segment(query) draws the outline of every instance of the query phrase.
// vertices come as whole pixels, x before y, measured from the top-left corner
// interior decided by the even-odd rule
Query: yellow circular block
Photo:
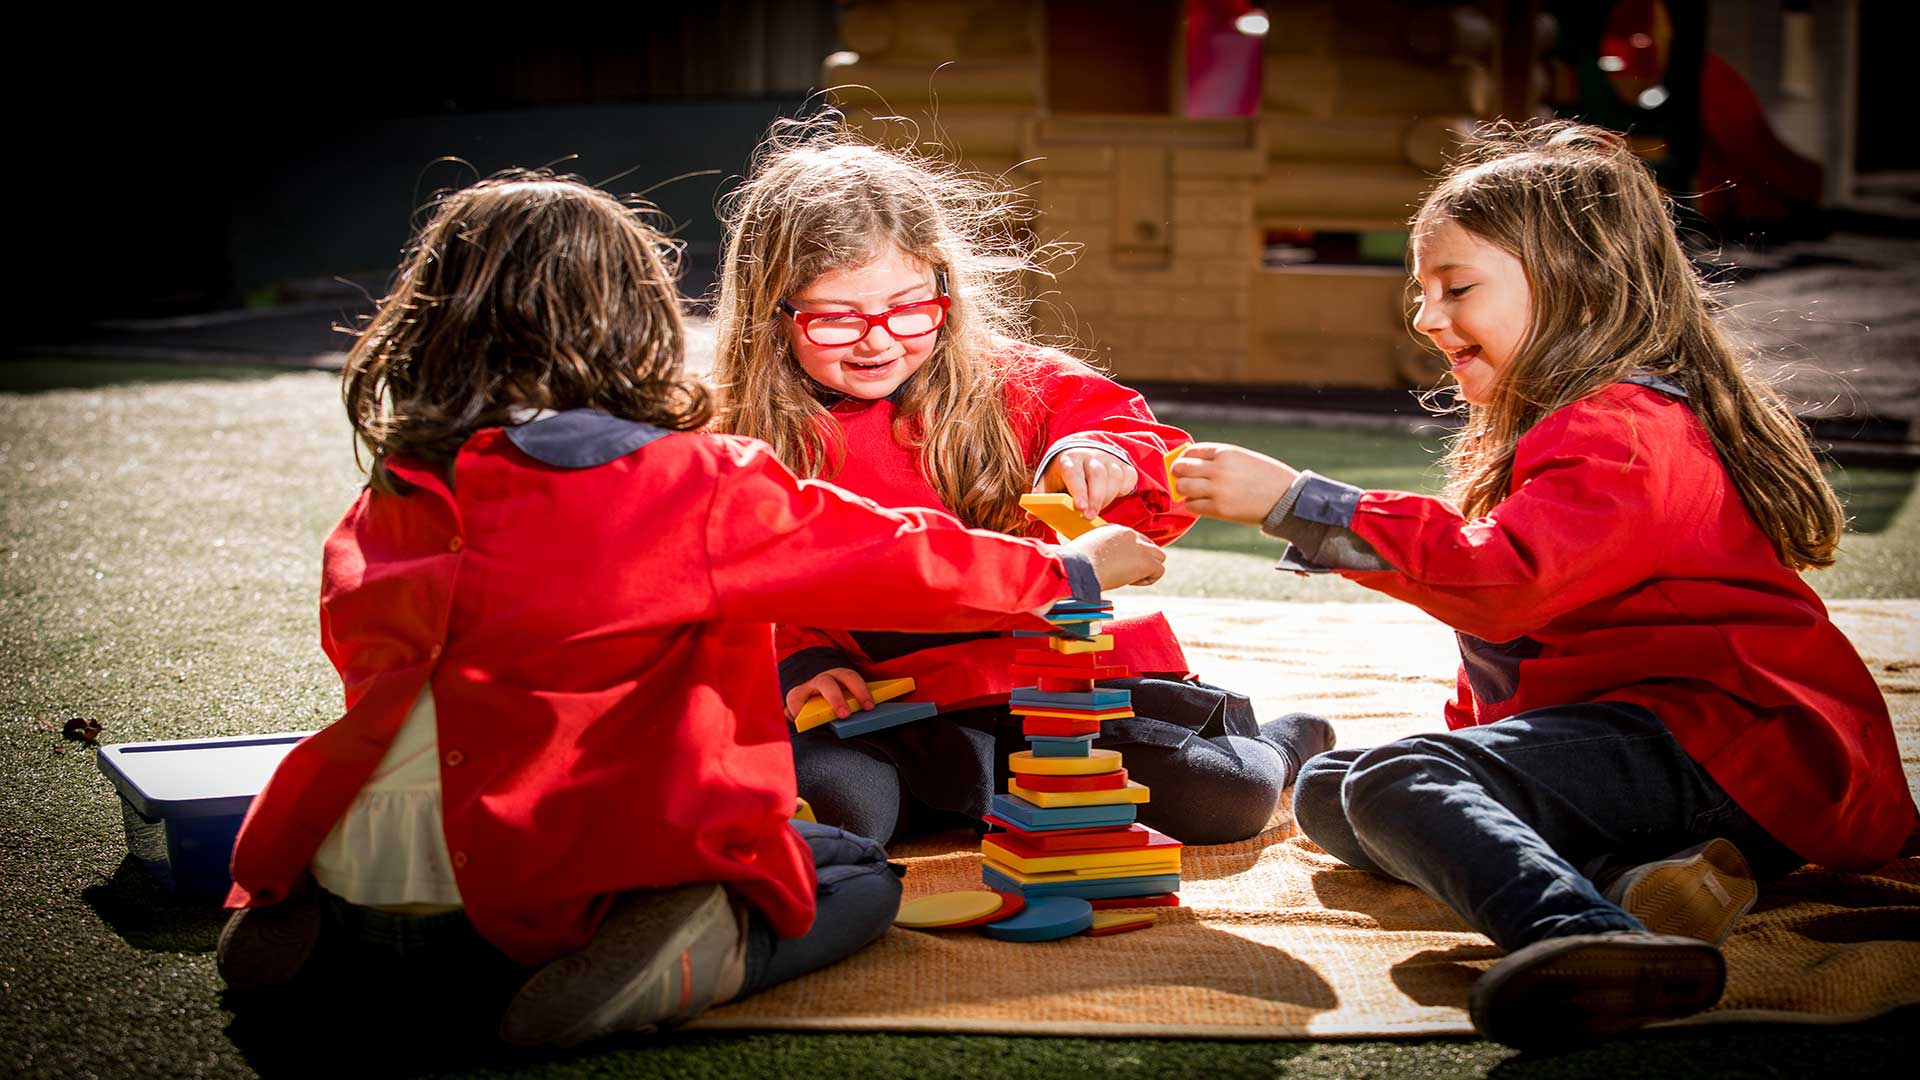
[[[908,928],[936,928],[977,919],[998,910],[1004,902],[1000,894],[987,890],[961,890],[934,894],[906,902],[901,905],[894,921],[896,925]]]
[[[1034,775],[1094,775],[1113,771],[1121,767],[1122,755],[1119,751],[1104,749],[1092,749],[1087,757],[1037,757],[1030,751],[1019,751],[1008,756],[1012,772]]]

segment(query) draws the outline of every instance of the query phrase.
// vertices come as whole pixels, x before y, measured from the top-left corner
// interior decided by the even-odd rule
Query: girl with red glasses
[[[1157,421],[1140,396],[1067,353],[1031,342],[1017,288],[1036,263],[1017,196],[927,158],[867,145],[828,119],[776,130],[727,208],[729,231],[716,310],[719,430],[763,439],[801,476],[820,477],[886,506],[941,508],[973,528],[1030,536],[1049,535],[1017,506],[1028,491],[1070,493],[1079,511],[1133,527],[1162,545],[1176,541],[1195,521],[1165,491],[1163,455],[1190,437]],[[1015,639],[999,634],[907,634],[877,618],[864,625],[779,627],[780,676],[790,714],[818,694],[846,715],[848,698],[869,705],[868,680],[910,676],[942,715],[844,742],[820,728],[794,737],[800,789],[822,820],[883,841],[899,832],[976,821],[1007,777],[1006,757],[1026,744],[1006,707]],[[1160,615],[1114,621],[1115,663],[1132,668],[1135,718],[1106,724],[1099,745],[1124,748],[1129,774],[1155,791],[1140,819],[1190,843],[1241,840],[1265,828],[1298,762],[1331,745],[1331,730],[1317,717],[1288,717],[1259,726],[1245,697],[1192,681],[1179,644]]]

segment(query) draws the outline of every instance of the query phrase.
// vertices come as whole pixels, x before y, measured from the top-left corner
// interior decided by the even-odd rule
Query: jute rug
[[[1414,889],[1344,867],[1278,817],[1262,836],[1239,844],[1185,849],[1181,909],[1161,909],[1156,926],[1137,933],[1030,945],[997,942],[973,933],[929,934],[898,929],[843,963],[704,1016],[692,1027],[924,1031],[1070,1035],[1262,1038],[1471,1034],[1464,1004],[1471,981],[1501,954],[1442,905]],[[1303,709],[1334,718],[1342,746],[1366,746],[1440,726],[1439,705],[1452,687],[1456,655],[1450,632],[1415,610],[1390,603],[1308,605],[1154,598],[1186,643],[1191,664],[1208,681],[1251,693],[1262,717]],[[1685,1024],[1763,1020],[1819,1023],[1858,1020],[1920,999],[1920,859],[1906,859],[1870,875],[1802,871],[1769,890],[1726,945],[1731,982],[1721,1006]],[[1833,610],[1881,682],[1894,714],[1909,781],[1920,786],[1920,601],[1846,601]],[[894,848],[907,865],[906,896],[980,886],[978,845],[957,834]],[[1150,606],[1131,597],[1126,612]]]

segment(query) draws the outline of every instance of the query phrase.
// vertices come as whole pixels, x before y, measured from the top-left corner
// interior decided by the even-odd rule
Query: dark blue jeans
[[[409,999],[449,1002],[450,1007],[476,1011],[493,1019],[532,970],[518,967],[475,932],[462,910],[423,916],[395,915],[355,905],[323,892],[327,935],[336,959],[355,969],[355,983],[406,987]],[[809,843],[816,871],[817,916],[811,929],[799,938],[779,939],[757,910],[750,912],[743,997],[841,960],[884,934],[898,910],[903,887],[881,844],[830,826],[795,820],[791,826]]]
[[[808,933],[796,938],[778,938],[756,909],[750,916],[746,977],[740,994],[741,998],[844,959],[884,935],[898,912],[902,891],[900,872],[887,862],[885,849],[878,842],[836,827],[797,820],[791,823],[811,847],[817,876],[815,921]]]
[[[1733,841],[1763,878],[1781,875],[1804,862],[1759,827],[1685,752],[1655,715],[1635,705],[1596,703],[1530,711],[1495,724],[1411,737],[1373,749],[1331,751],[1307,761],[1295,785],[1294,815],[1306,837],[1354,867],[1411,883],[1442,900],[1508,952],[1548,937],[1644,928],[1630,915],[1601,896],[1601,885],[1633,865],[1656,860],[1716,836]]]

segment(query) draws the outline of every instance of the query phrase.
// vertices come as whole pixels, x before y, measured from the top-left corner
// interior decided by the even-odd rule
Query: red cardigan
[[[1052,349],[1008,342],[1002,361],[1010,365],[1005,392],[1008,414],[1028,467],[1037,472],[1059,451],[1077,445],[1098,446],[1131,462],[1139,473],[1136,489],[1101,511],[1102,520],[1134,528],[1162,546],[1175,542],[1197,519],[1168,495],[1164,457],[1168,449],[1192,441],[1185,431],[1158,422],[1141,395]],[[1008,672],[1016,645],[1012,636],[945,643],[889,642],[913,651],[880,659],[870,656],[859,635],[822,629],[816,620],[778,627],[782,682],[789,687],[834,666],[851,666],[869,680],[911,676],[917,681],[914,699],[938,702],[944,711],[1004,701],[1016,683]],[[837,485],[888,507],[946,508],[921,469],[917,451],[901,445],[894,435],[895,408],[892,399],[839,402],[829,413],[845,441],[844,463],[830,479]],[[1103,658],[1139,672],[1187,673],[1186,659],[1164,617],[1156,613],[1109,623],[1116,647]],[[1051,539],[1051,529],[1033,521],[1026,535]],[[883,629],[864,623],[861,630]]]
[[[1884,701],[1868,670],[1812,590],[1780,561],[1746,509],[1700,420],[1676,393],[1623,381],[1548,415],[1518,441],[1510,495],[1483,517],[1466,521],[1450,503],[1424,495],[1353,489],[1312,477],[1293,513],[1361,537],[1390,569],[1338,569],[1353,581],[1415,604],[1459,631],[1463,656],[1458,699],[1446,708],[1450,727],[1492,723],[1532,709],[1599,700],[1639,704],[1658,716],[1688,753],[1763,827],[1806,859],[1837,869],[1873,869],[1895,858],[1917,819]]]
[[[377,765],[421,687],[431,681],[438,719],[445,836],[468,917],[481,935],[523,964],[537,964],[586,944],[615,893],[689,882],[724,881],[762,910],[784,937],[806,932],[814,916],[814,873],[808,847],[788,825],[796,794],[788,732],[774,676],[772,620],[869,625],[904,630],[1045,628],[1030,612],[1072,593],[1068,569],[1087,592],[1088,564],[1035,543],[967,529],[945,514],[883,510],[823,483],[798,481],[759,443],[739,438],[667,433],[582,410],[512,430],[482,429],[458,453],[450,486],[439,473],[396,459],[390,468],[415,490],[404,496],[364,492],[326,543],[321,606],[322,643],[345,683],[346,714],[295,748],[251,806],[234,851],[231,907],[276,904],[300,886],[313,853]],[[522,443],[520,434],[585,417],[604,450],[582,456]]]

